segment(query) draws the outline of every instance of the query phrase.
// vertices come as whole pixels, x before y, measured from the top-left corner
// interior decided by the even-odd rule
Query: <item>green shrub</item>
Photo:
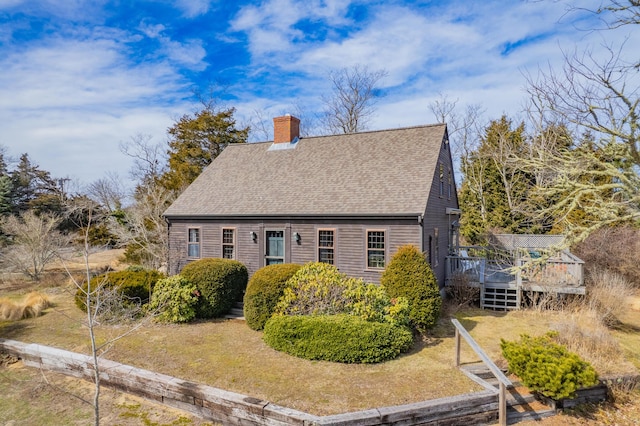
[[[410,348],[413,342],[412,333],[407,327],[385,323],[367,321],[359,317],[351,315],[291,316],[280,316],[276,315],[267,321],[264,330],[264,340],[268,345],[277,350],[299,357],[312,360],[321,360],[348,363],[375,363],[393,359]]]
[[[519,342],[511,342],[501,339],[501,346],[502,352],[509,365],[509,371],[518,376],[529,389],[556,400],[573,397],[578,389],[595,385],[598,381],[597,373],[589,363],[583,360],[576,354],[569,351],[563,346],[554,342],[552,338],[558,334],[551,332],[543,336],[534,338],[527,335],[522,335]]]
[[[272,264],[264,267],[256,271],[251,278],[248,283],[244,298],[244,315],[247,325],[254,330],[259,330],[263,329],[266,322],[272,315],[276,305],[283,293],[287,280],[302,266],[295,264]]]
[[[199,293],[196,286],[180,275],[176,275],[171,277],[159,280],[156,284],[149,305],[149,310],[157,312],[157,320],[163,322],[182,323],[192,321],[196,316],[196,308]]]
[[[383,288],[374,284],[367,284],[361,279],[351,278],[340,272],[335,266],[319,262],[311,262],[299,269],[287,282],[282,296],[275,309],[275,313],[281,315],[326,315],[347,314],[356,315],[368,321],[372,321],[405,324],[408,317],[408,312],[406,300],[402,298],[391,300]]]
[[[413,326],[418,330],[423,331],[434,326],[439,318],[442,304],[437,281],[430,266],[423,255],[416,246],[407,245],[399,248],[382,274],[381,283],[386,289],[391,298],[405,297],[409,304],[409,318]]]
[[[165,277],[163,274],[154,270],[127,270],[114,272],[110,272],[93,277],[90,281],[92,293],[99,288],[109,290],[117,288],[119,292],[127,302],[140,305],[148,303],[150,295],[157,281]],[[86,281],[81,288],[77,290],[75,298],[76,305],[82,310],[86,310],[86,294],[88,287]],[[95,299],[95,295],[91,296]]]
[[[187,264],[179,274],[195,285],[201,295],[196,308],[196,317],[201,318],[214,318],[223,316],[232,308],[235,302],[240,300],[247,285],[248,277],[247,268],[238,261],[228,259],[206,258]]]

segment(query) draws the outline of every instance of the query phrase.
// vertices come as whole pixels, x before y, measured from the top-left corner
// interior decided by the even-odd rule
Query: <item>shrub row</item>
[[[184,266],[181,274],[168,278],[156,271],[145,270],[139,267],[132,267],[128,270],[103,274],[90,279],[91,292],[96,289],[115,290],[129,303],[140,305],[148,304],[147,310],[158,314],[158,320],[172,322],[188,322],[195,318],[212,318],[221,316],[228,312],[236,301],[240,300],[246,287],[248,274],[245,266],[238,261],[225,259],[202,259]],[[89,287],[86,282],[76,293],[75,302],[80,309],[86,310],[86,295]]]
[[[339,315],[302,316],[273,316],[266,324],[264,330],[264,340],[268,345],[277,350],[299,357],[312,360],[320,360],[347,363],[375,363],[393,359],[410,348],[413,343],[412,333],[407,327],[385,323],[367,321],[357,316],[341,314]]]

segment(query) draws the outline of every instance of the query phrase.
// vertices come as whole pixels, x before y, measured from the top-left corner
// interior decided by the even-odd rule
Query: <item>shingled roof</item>
[[[424,214],[442,143],[446,133],[446,125],[439,124],[389,130],[304,138],[286,146],[269,142],[229,145],[178,198],[165,212],[165,217],[264,216],[372,216],[417,215]]]

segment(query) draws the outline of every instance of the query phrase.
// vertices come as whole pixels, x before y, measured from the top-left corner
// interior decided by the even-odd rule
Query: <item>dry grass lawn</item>
[[[286,407],[322,415],[414,402],[475,391],[481,389],[454,367],[454,330],[449,321],[444,318],[428,339],[419,342],[411,352],[395,360],[377,365],[348,365],[299,359],[273,350],[263,343],[261,333],[249,329],[243,321],[233,320],[206,321],[183,325],[146,324],[114,344],[104,356],[116,361],[264,399]],[[73,288],[64,280],[56,286],[54,282],[37,288],[47,295],[53,306],[45,310],[44,315],[15,322],[0,322],[0,337],[27,342],[34,342],[83,353],[89,353],[87,331],[81,324],[84,315],[73,303]],[[566,320],[567,312],[542,313],[533,311],[521,311],[506,313],[470,309],[456,312],[456,316],[491,357],[501,363],[500,338],[515,340],[523,333],[540,334],[555,328]],[[21,420],[25,418],[14,408],[36,405],[35,411],[42,410],[49,404],[58,405],[53,391],[38,388],[37,392],[50,395],[43,399],[40,394],[31,396],[21,385],[28,382],[27,389],[42,382],[40,374],[18,365],[0,367],[0,388],[17,389],[0,397],[0,418]],[[640,365],[640,300],[633,299],[633,308],[613,335],[620,344],[616,357],[594,363],[601,375],[633,374]],[[185,416],[184,420],[160,410],[157,406],[113,392],[106,399],[104,415],[111,419],[108,424],[129,424],[112,420],[124,414],[136,419],[161,413],[159,419],[147,424],[191,424],[194,420]],[[0,283],[0,296],[18,297],[32,290],[34,286]],[[125,326],[100,326],[98,330],[99,341],[106,342],[129,329]],[[72,393],[82,392],[75,380],[56,377],[59,386],[70,389]],[[476,355],[463,343],[462,362],[477,361]],[[83,408],[71,414],[86,420],[91,410],[85,405],[78,403]],[[592,421],[583,416],[578,419],[588,422],[575,424],[588,424]],[[597,416],[593,424],[604,424]],[[71,397],[64,407],[72,407]]]

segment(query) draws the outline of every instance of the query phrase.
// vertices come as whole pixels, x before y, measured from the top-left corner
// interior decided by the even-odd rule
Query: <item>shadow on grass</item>
[[[27,328],[28,324],[22,320],[17,321],[0,321],[0,338],[15,340],[19,340],[22,335],[23,331]]]
[[[479,322],[473,318],[481,317],[482,318],[490,317],[497,318],[501,318],[506,316],[508,312],[506,311],[496,311],[477,308],[466,308],[444,313],[436,326],[431,330],[430,334],[438,338],[451,338],[455,336],[455,328],[450,319],[457,319],[467,331],[472,331]]]
[[[628,334],[632,333],[636,333],[640,332],[640,327],[634,324],[631,324],[623,322],[618,322],[610,327],[612,328],[610,329],[624,333]]]

